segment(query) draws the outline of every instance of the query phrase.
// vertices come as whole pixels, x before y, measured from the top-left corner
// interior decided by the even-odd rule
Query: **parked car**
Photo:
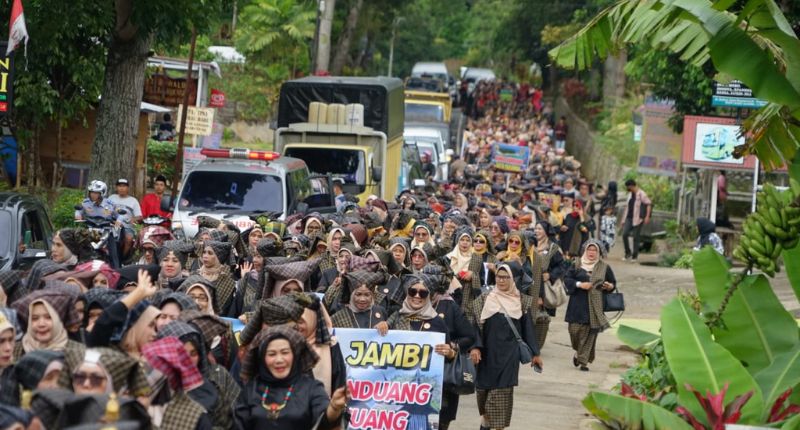
[[[48,257],[52,242],[53,227],[45,207],[39,199],[30,195],[3,191],[0,195],[0,236],[0,270],[7,270],[14,269],[27,270],[36,260]]]
[[[447,148],[447,143],[442,137],[438,129],[426,127],[409,127],[407,126],[404,131],[404,139],[407,144],[413,143],[417,145],[420,156],[427,151],[432,156],[431,160],[436,167],[436,180],[446,181],[448,177],[448,168],[450,159],[453,153],[453,149]]]

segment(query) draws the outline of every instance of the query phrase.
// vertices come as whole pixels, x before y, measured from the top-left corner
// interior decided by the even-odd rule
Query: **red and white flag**
[[[9,27],[9,37],[6,55],[8,55],[17,48],[20,43],[24,41],[26,46],[29,38],[25,22],[23,8],[21,0],[14,0],[11,12]]]

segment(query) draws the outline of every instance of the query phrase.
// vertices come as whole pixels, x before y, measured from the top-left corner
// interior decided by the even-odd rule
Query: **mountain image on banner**
[[[6,55],[8,55],[24,40],[26,46],[29,38],[25,22],[23,8],[21,0],[14,0],[11,12],[9,27],[9,40]]]

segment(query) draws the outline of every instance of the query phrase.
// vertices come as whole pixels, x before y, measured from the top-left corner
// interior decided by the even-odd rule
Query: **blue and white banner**
[[[347,385],[352,398],[348,405],[350,416],[349,429],[376,430],[380,429],[399,430],[425,430],[437,427],[442,396],[444,357],[434,352],[435,345],[445,343],[445,335],[441,333],[390,330],[386,336],[381,336],[375,329],[347,329],[337,328],[335,333],[347,367]]]

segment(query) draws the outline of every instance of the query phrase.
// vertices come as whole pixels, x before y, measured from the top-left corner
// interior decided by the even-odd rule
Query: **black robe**
[[[576,282],[590,282],[590,275],[583,269],[579,267],[571,267],[567,272],[564,278],[564,282],[567,294],[569,295],[569,300],[565,317],[565,321],[569,323],[590,324],[588,295],[588,291],[576,287]],[[615,276],[610,266],[607,266],[607,270],[605,276],[605,281],[611,283],[616,287],[616,281]],[[604,290],[603,293],[606,294],[609,292]]]
[[[463,312],[456,302],[452,300],[440,300],[435,307],[441,318],[443,318],[448,329],[448,335],[450,342],[458,344],[459,353],[466,353],[471,349],[475,342],[477,335],[473,326],[471,325]],[[442,406],[440,412],[440,422],[449,422],[456,419],[459,400],[459,394],[444,390],[442,396]]]
[[[326,411],[330,401],[322,383],[309,375],[304,374],[296,377],[293,384],[293,392],[291,398],[280,412],[278,418],[274,420],[267,417],[267,411],[262,405],[261,397],[265,389],[265,384],[256,379],[247,383],[242,390],[234,408],[234,416],[235,428],[242,430],[268,429],[281,430],[297,430],[314,428],[317,421],[322,417],[320,428],[325,429],[334,427],[327,422]],[[272,403],[282,404],[289,387],[276,387],[270,387],[267,402]]]
[[[475,346],[481,350],[481,360],[477,367],[476,388],[485,390],[518,386],[518,377],[520,364],[518,342],[503,313],[496,313],[486,320],[479,329],[480,334]],[[523,341],[528,345],[535,356],[540,354],[536,337],[532,312],[532,298],[522,295],[522,316],[518,319],[512,319]],[[486,294],[476,301],[476,319],[480,318],[480,310],[484,305]]]

